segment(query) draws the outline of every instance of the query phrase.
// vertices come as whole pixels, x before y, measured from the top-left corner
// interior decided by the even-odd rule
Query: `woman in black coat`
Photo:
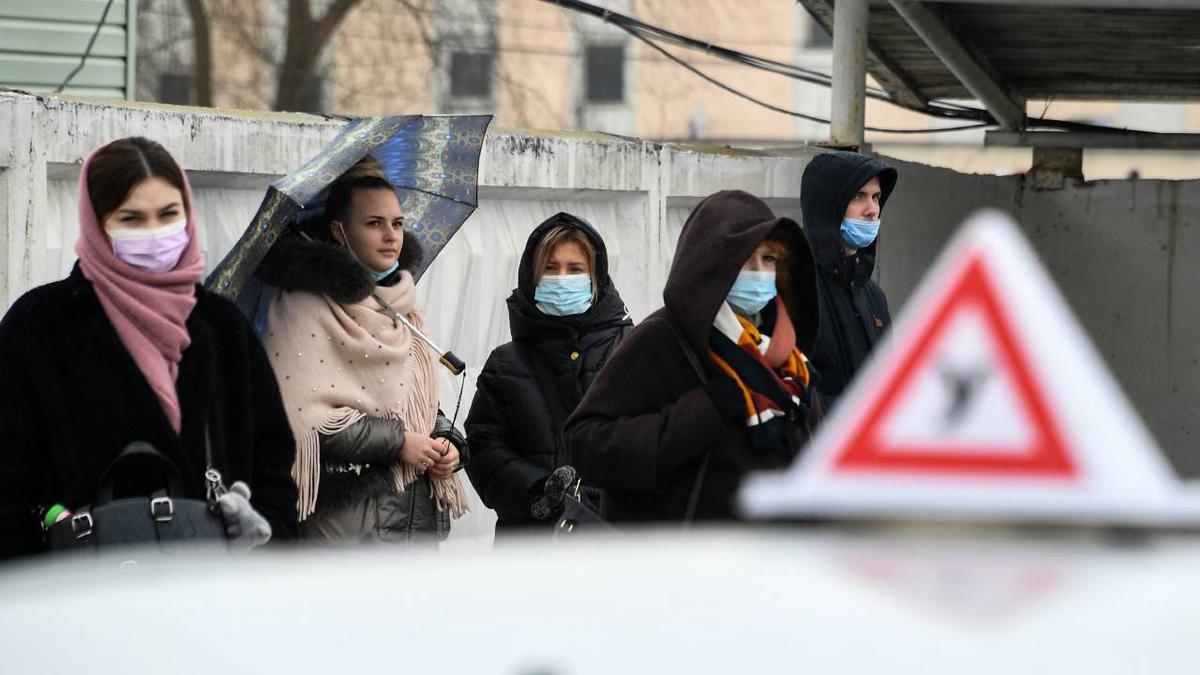
[[[76,250],[80,258],[68,278],[33,289],[15,301],[0,323],[0,558],[41,551],[44,511],[57,504],[72,510],[95,503],[101,475],[122,450],[135,441],[148,443],[174,463],[181,475],[186,498],[205,499],[206,433],[211,439],[212,464],[242,498],[236,519],[254,531],[226,528],[244,544],[297,536],[296,487],[290,475],[295,450],[275,378],[252,328],[235,306],[198,285],[205,266],[196,235],[192,198],[183,172],[161,145],[140,137],[112,142],[93,153],[84,164],[79,195],[80,235]],[[140,469],[123,474],[120,488],[129,496],[146,496],[163,487],[160,472],[139,465]]]
[[[562,426],[624,336],[633,328],[631,319],[609,275],[606,247],[598,232],[583,219],[560,212],[539,225],[530,236],[519,266],[518,285],[507,300],[513,341],[494,349],[478,377],[476,394],[465,426],[473,460],[466,471],[484,503],[498,513],[498,528],[554,523],[559,512],[558,499],[546,499],[548,492],[559,497],[571,477],[571,458],[561,440]],[[599,493],[584,486],[584,494],[597,506]],[[545,489],[553,471],[550,490]]]

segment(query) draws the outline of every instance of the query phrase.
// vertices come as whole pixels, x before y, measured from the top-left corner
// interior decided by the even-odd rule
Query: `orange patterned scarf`
[[[787,311],[777,299],[779,312],[776,329],[771,340],[767,340],[748,319],[735,314],[740,331],[735,340],[730,337],[732,322],[726,317],[718,316],[718,324],[711,333],[709,357],[717,368],[736,383],[743,394],[746,412],[745,422],[750,432],[751,449],[759,454],[796,450],[786,447],[785,426],[786,422],[803,423],[811,406],[810,375],[806,358],[794,345],[794,334],[788,323],[781,332],[779,324],[788,321]],[[768,360],[768,356],[781,351],[780,365],[773,367]],[[788,334],[793,335],[789,349],[786,342]]]

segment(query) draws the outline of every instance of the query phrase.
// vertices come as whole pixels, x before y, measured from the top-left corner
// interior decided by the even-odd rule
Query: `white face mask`
[[[115,256],[130,265],[155,274],[172,270],[177,264],[187,246],[190,242],[190,238],[186,231],[187,219],[185,218],[177,222],[154,228],[116,228],[105,231],[112,242]]]

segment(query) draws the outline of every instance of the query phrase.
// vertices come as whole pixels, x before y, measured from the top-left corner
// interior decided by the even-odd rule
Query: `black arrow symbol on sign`
[[[990,371],[985,365],[971,369],[963,369],[952,365],[942,367],[940,371],[943,381],[949,390],[950,402],[944,415],[944,422],[947,429],[954,427],[962,420],[974,399],[982,384],[987,380]]]

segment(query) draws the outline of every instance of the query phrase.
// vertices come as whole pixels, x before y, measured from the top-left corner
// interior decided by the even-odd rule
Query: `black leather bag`
[[[207,542],[223,544],[226,538],[224,523],[215,507],[216,498],[223,492],[220,474],[211,468],[211,451],[207,448],[210,461],[206,478],[209,484],[209,501],[183,498],[184,490],[180,472],[173,462],[150,444],[139,442],[128,445],[106,469],[100,480],[96,504],[79,508],[71,517],[53,524],[46,532],[47,547],[54,551],[91,550],[98,552],[122,545],[157,545],[161,549],[170,549],[173,545]],[[148,496],[113,499],[114,491],[124,472],[137,465],[143,470],[148,465],[157,465],[165,478],[166,488]]]
[[[554,534],[555,538],[565,534],[569,534],[578,529],[591,533],[616,533],[615,529],[602,518],[600,514],[591,507],[582,495],[582,479],[578,479],[564,496],[562,504],[562,511],[555,526]]]

